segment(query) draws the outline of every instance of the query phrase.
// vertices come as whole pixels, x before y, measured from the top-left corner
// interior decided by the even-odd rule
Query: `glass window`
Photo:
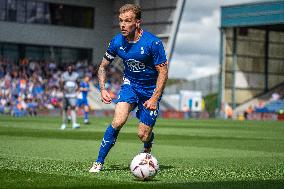
[[[26,58],[34,60],[53,60],[59,64],[63,65],[67,63],[73,63],[79,60],[83,60],[84,59],[89,60],[90,63],[92,59],[92,49],[70,48],[61,47],[47,46],[30,45],[22,44],[14,44],[0,43],[0,57],[7,58],[17,63],[19,59]]]
[[[80,7],[60,4],[50,4],[50,16],[51,24],[58,25],[72,26],[79,27],[93,28],[93,24],[94,10],[93,8]]]
[[[41,60],[43,56],[43,48],[38,46],[26,46],[25,51],[25,57],[29,59],[36,60]]]
[[[79,53],[78,51],[78,57],[76,57],[80,60],[82,60],[87,59],[90,63],[92,60],[91,61],[92,57],[92,50],[88,49],[78,49]]]
[[[41,2],[37,2],[36,5],[36,11],[35,15],[36,19],[35,18],[35,23],[45,24],[48,23],[46,19],[46,12],[45,14],[46,10],[45,7],[46,3]]]
[[[82,27],[93,28],[94,28],[94,9],[92,8],[86,8],[86,9],[82,11],[82,21],[79,23],[82,23]]]
[[[31,1],[27,1],[27,23],[35,23],[36,15],[36,2]]]
[[[19,55],[18,46],[13,44],[5,44],[2,46],[3,56],[4,58],[8,58],[10,60],[17,62],[19,59]]]
[[[74,49],[64,48],[62,50],[62,63],[68,63],[75,62],[78,58],[78,50]]]
[[[61,59],[62,61],[61,54],[61,49],[63,48],[56,47],[51,48],[53,49],[53,55],[52,59],[56,61],[56,62],[60,64],[62,62]]]
[[[66,26],[80,27],[87,28],[94,28],[94,8],[88,7],[84,7],[68,5],[52,3],[42,2],[33,0],[0,0],[0,20],[5,21],[16,21],[20,23],[27,23],[48,24]]]
[[[18,0],[17,3],[17,22],[21,23],[25,23],[26,21],[26,1],[20,0]]]
[[[5,21],[6,19],[6,9],[7,1],[5,0],[0,0],[0,21]]]
[[[42,59],[47,60],[53,59],[52,58],[52,47],[43,47],[43,55]]]
[[[17,14],[16,5],[16,0],[7,0],[7,10],[6,8],[7,12],[6,12],[7,14],[7,21],[16,21]]]

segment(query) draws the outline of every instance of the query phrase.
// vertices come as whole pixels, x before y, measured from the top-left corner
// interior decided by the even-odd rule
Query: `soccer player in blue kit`
[[[112,99],[105,88],[107,66],[114,60],[115,56],[122,58],[125,67],[124,74],[124,81],[120,91],[115,108],[114,117],[111,124],[107,128],[103,137],[97,159],[89,171],[95,173],[101,171],[107,154],[115,143],[120,130],[126,122],[130,113],[134,108],[138,107],[136,115],[139,120],[138,131],[138,136],[144,144],[144,152],[150,153],[154,137],[153,128],[155,124],[159,108],[159,104],[168,76],[168,72],[167,61],[163,45],[161,40],[149,32],[145,31],[140,27],[141,21],[141,10],[139,6],[132,4],[126,4],[119,9],[119,24],[121,32],[112,39],[100,65],[98,71],[98,76],[100,85],[101,97],[102,101],[107,104],[111,103]]]
[[[80,89],[79,87],[80,92],[77,98],[77,107],[85,106],[84,107],[84,122],[85,124],[89,124],[88,113],[89,113],[89,109],[88,98],[87,100],[88,93],[90,89],[89,82],[89,76],[86,75],[84,78],[85,79],[81,82],[80,83]]]

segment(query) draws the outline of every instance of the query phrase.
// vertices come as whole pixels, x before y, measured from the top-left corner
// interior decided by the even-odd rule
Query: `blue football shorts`
[[[146,89],[135,87],[129,84],[125,84],[123,85],[122,85],[117,99],[116,102],[126,102],[130,104],[134,105],[133,110],[137,107],[136,117],[143,123],[148,126],[153,127],[155,124],[156,120],[158,116],[159,108],[159,104],[161,97],[158,101],[158,105],[156,110],[152,111],[151,111],[147,109],[143,106],[144,102],[151,98],[152,95],[154,91],[154,88],[146,90]]]
[[[77,99],[76,105],[78,106],[76,107],[80,107],[84,105],[84,106],[88,106],[88,100],[85,98],[81,99]]]

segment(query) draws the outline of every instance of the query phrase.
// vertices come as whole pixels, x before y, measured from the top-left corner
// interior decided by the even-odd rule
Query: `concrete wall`
[[[111,26],[113,15],[112,8],[112,0],[97,1],[91,0],[70,0],[66,1],[62,0],[40,0],[45,2],[62,3],[66,4],[83,6],[94,7],[95,10],[94,15],[94,29],[89,29],[72,27],[58,26],[49,25],[33,24],[22,24],[11,22],[0,22],[0,42],[19,43],[40,45],[72,47],[91,48],[93,49],[93,61],[96,65],[100,61],[107,47],[108,41],[110,40],[112,33],[112,24]]]
[[[124,3],[139,3],[142,9],[142,27],[147,30],[159,36],[163,42],[166,49],[167,47],[167,43],[171,33],[171,27],[173,22],[177,1],[178,0],[166,0],[162,1],[158,0],[103,0],[105,1],[97,0],[38,0],[44,2],[60,3],[65,4],[92,7],[94,7],[95,11],[94,20],[94,29],[89,29],[72,27],[37,24],[30,24],[24,23],[24,24],[12,22],[4,22],[0,21],[0,42],[32,44],[35,45],[58,46],[68,47],[87,48],[93,49],[93,63],[98,64],[100,61],[113,35],[119,32],[118,19],[118,10]]]
[[[237,104],[240,104],[264,92],[265,86],[265,30],[257,29],[248,29],[246,35],[240,35],[239,31],[238,29],[237,52],[237,62],[235,76],[235,83],[236,91],[235,95]],[[284,82],[284,31],[269,31],[269,48],[268,71],[268,88],[270,89]],[[232,55],[233,43],[233,35],[232,28],[228,28],[226,31],[226,49],[225,72],[225,101],[231,103],[233,80],[233,59]]]

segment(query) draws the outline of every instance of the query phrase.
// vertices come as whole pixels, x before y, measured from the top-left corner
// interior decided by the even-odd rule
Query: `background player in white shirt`
[[[66,129],[67,115],[68,108],[70,107],[71,116],[72,124],[72,128],[76,129],[80,127],[80,126],[76,121],[76,104],[77,98],[78,84],[78,80],[79,76],[77,72],[73,71],[73,65],[68,65],[67,70],[62,75],[60,84],[63,91],[64,96],[63,97],[62,116],[62,122],[61,128],[62,130]]]

